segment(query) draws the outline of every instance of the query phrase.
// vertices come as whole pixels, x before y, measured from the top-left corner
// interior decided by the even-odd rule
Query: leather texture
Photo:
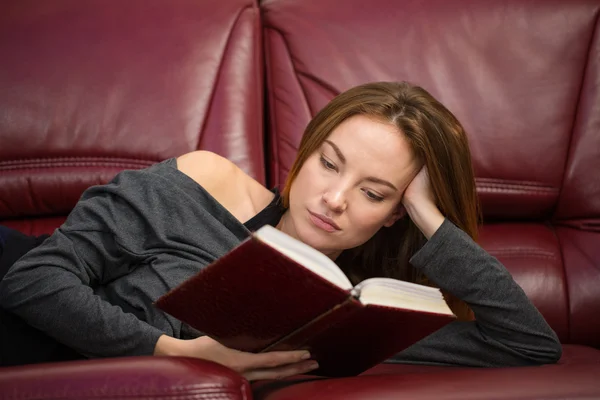
[[[600,0],[522,2],[517,0],[467,1],[430,0],[426,2],[386,0],[375,0],[367,4],[360,0],[267,0],[262,2],[264,16],[270,156],[269,174],[272,186],[283,184],[292,163],[304,129],[310,119],[334,96],[353,86],[371,81],[408,80],[425,88],[449,108],[464,125],[469,138],[485,224],[481,233],[480,244],[507,267],[564,342],[599,346],[600,330],[593,317],[600,311],[600,291],[590,289],[600,278],[600,257],[594,249],[600,247],[597,233],[600,229],[600,155],[599,28]]]
[[[210,362],[196,359],[160,357],[135,357],[100,360],[69,362],[7,368],[0,371],[0,399],[63,399],[67,398],[83,400],[134,399],[229,400],[247,400],[253,398],[249,383],[238,374],[220,365]]]
[[[106,181],[123,168],[136,168],[195,149],[210,149],[228,158],[269,187],[283,184],[307,121],[335,95],[356,84],[376,80],[407,80],[420,84],[446,104],[463,122],[470,138],[485,221],[479,242],[506,265],[565,343],[562,360],[553,366],[480,370],[411,365],[380,365],[357,378],[329,380],[307,377],[253,384],[251,394],[245,381],[227,369],[197,360],[146,358],[104,360],[0,369],[0,398],[36,399],[83,398],[283,399],[311,398],[344,399],[476,399],[599,398],[600,351],[589,346],[600,347],[600,240],[600,0],[369,0],[262,0],[260,10],[254,0],[131,0],[112,7],[102,0],[37,2],[32,0],[4,0],[0,7],[0,222],[32,234],[50,232],[61,223],[86,186]],[[267,80],[263,87],[263,64]]]
[[[109,181],[119,170],[145,167],[158,161],[199,149],[210,150],[226,157],[264,184],[262,51],[258,7],[253,0],[204,1],[182,0],[167,2],[156,0],[132,0],[113,8],[100,0],[87,1],[61,0],[42,5],[32,0],[7,0],[0,4],[0,52],[11,59],[0,70],[0,136],[0,219],[67,215],[86,187]],[[50,231],[57,226],[41,225],[31,231]]]
[[[594,84],[597,80],[597,45],[590,49],[598,15],[599,1],[583,0],[552,2],[430,0],[425,3],[414,1],[376,0],[367,4],[360,0],[268,0],[263,2],[267,56],[268,98],[270,110],[272,184],[281,184],[288,172],[304,128],[312,116],[337,94],[353,86],[370,81],[387,80],[408,80],[424,87],[445,104],[461,121],[469,135],[480,194],[486,216],[501,218],[550,217],[558,199],[576,117],[580,117],[581,135],[585,143],[597,143],[597,96]],[[596,148],[579,151],[588,160],[582,168],[599,164]],[[582,83],[586,69],[590,85],[582,91]],[[588,100],[587,108],[578,109],[578,102]]]
[[[358,377],[327,380],[306,376],[275,382],[258,382],[252,386],[256,400],[329,399],[359,400],[367,399],[429,399],[452,400],[508,399],[530,400],[539,399],[598,399],[598,376],[600,372],[600,351],[593,350],[595,356],[582,359],[576,346],[573,352],[578,362],[569,363],[571,348],[566,346],[564,360],[560,364],[537,367],[529,367],[486,369],[395,365],[381,365]]]

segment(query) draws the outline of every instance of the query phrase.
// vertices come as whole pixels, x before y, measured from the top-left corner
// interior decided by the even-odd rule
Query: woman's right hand
[[[184,340],[176,339],[166,335],[162,335],[156,345],[154,355],[164,355],[194,357],[215,362],[225,366],[241,374],[249,381],[265,379],[281,379],[289,376],[306,373],[317,368],[318,364],[314,360],[310,360],[310,354],[306,351],[278,351],[262,353],[254,353],[244,352],[228,348],[208,336],[204,336],[190,340]]]

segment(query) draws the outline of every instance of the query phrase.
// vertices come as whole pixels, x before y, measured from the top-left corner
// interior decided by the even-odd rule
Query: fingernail
[[[310,352],[307,351],[302,354],[301,359],[304,360],[309,359],[311,356]]]
[[[310,363],[309,366],[310,369],[315,369],[319,367],[319,364],[315,361],[314,361]]]

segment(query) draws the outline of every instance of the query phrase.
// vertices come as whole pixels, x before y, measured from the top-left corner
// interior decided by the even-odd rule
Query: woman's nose
[[[347,206],[346,198],[342,190],[336,190],[332,191],[324,192],[323,199],[329,208],[336,212],[341,212],[345,210]]]

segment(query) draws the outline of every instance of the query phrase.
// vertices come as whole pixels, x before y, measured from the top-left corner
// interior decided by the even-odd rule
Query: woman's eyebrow
[[[366,177],[365,180],[380,184],[387,186],[395,191],[398,191],[398,189],[391,183],[387,181],[374,177]]]
[[[346,159],[345,157],[339,148],[336,144],[329,140],[325,139],[324,142],[329,144],[333,149],[335,152],[337,156],[341,161],[344,165],[346,163]]]
[[[324,142],[330,145],[343,165],[347,162],[345,157],[339,148],[336,144],[329,140],[325,139]],[[365,180],[384,185],[389,187],[395,191],[399,190],[391,183],[382,179],[370,176],[370,177],[365,178]]]

